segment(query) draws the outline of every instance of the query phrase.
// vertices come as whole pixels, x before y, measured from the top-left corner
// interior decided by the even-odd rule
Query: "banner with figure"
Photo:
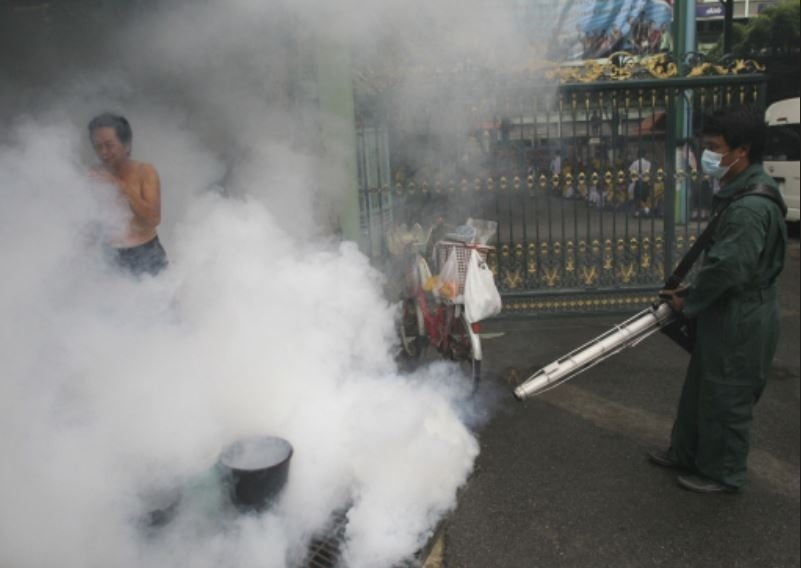
[[[525,34],[534,42],[540,43],[543,37],[549,37],[547,58],[554,61],[574,61],[603,58],[617,51],[625,51],[638,55],[647,55],[672,50],[671,26],[672,18],[672,3],[665,0],[516,0],[520,23]]]

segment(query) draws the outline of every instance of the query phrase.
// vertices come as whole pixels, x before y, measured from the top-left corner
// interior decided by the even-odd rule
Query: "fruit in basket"
[[[458,292],[458,286],[456,282],[452,281],[445,281],[441,286],[439,292],[441,296],[447,299],[452,300],[457,296]]]

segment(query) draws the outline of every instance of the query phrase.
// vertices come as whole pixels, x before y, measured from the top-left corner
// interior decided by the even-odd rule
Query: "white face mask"
[[[701,159],[702,171],[712,177],[718,179],[722,179],[727,174],[730,169],[739,159],[727,166],[721,165],[721,160],[729,153],[722,154],[706,149],[702,153]]]

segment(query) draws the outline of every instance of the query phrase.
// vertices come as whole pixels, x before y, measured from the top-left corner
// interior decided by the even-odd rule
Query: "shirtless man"
[[[122,116],[106,113],[93,118],[88,126],[89,136],[95,152],[101,163],[91,169],[91,176],[95,179],[113,185],[126,200],[131,212],[131,216],[119,239],[110,243],[115,252],[115,259],[119,265],[136,275],[147,273],[154,275],[167,266],[166,254],[158,238],[156,229],[161,220],[160,183],[157,170],[150,164],[130,159],[132,132],[128,121]]]

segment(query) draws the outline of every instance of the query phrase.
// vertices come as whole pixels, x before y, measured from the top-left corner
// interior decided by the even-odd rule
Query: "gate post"
[[[681,62],[683,55],[695,52],[696,48],[696,25],[695,18],[696,4],[695,0],[687,0],[674,3],[674,25],[677,29],[674,56],[677,62]],[[670,149],[675,149],[675,141],[689,138],[692,133],[692,89],[676,93],[677,98],[675,111],[674,132],[675,136]],[[678,189],[675,201],[675,221],[682,224],[687,223],[687,207],[689,183],[685,180]],[[673,172],[675,176],[675,152],[668,158],[674,165]]]
[[[320,128],[320,140],[323,147],[324,162],[321,174],[321,183],[341,184],[348,187],[348,192],[344,202],[338,203],[339,229],[345,239],[361,243],[361,233],[359,223],[359,201],[355,120],[355,108],[349,47],[324,38],[318,38],[315,53],[319,105],[321,113]]]
[[[685,224],[688,218],[689,179],[685,177],[678,184],[676,156],[676,142],[688,138],[692,135],[692,90],[675,89],[668,93],[669,107],[668,115],[673,119],[668,121],[666,136],[667,185],[665,195],[664,221],[665,275],[672,273],[676,223]],[[696,36],[695,23],[696,0],[686,0],[674,3],[673,25],[675,42],[673,47],[675,60],[682,66],[684,56],[695,51]]]

